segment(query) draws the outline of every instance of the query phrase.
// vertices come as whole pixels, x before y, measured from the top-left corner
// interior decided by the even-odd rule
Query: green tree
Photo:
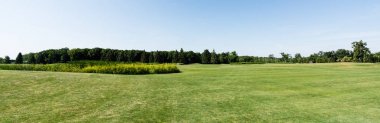
[[[76,49],[72,49],[68,51],[68,56],[69,54],[71,62],[72,61],[83,60],[85,59],[83,59],[85,54],[83,54],[83,50],[78,48],[74,48]]]
[[[302,63],[303,59],[302,61],[302,57],[300,53],[296,53],[294,59],[296,63]]]
[[[94,48],[89,50],[87,55],[90,61],[91,60],[100,60],[101,58],[101,56],[102,48]]]
[[[346,56],[342,58],[341,61],[342,62],[352,62],[352,57],[350,57]]]
[[[0,64],[3,64],[4,62],[4,58],[0,57]]]
[[[15,63],[16,64],[23,64],[23,57],[21,53],[19,53],[16,58]]]
[[[178,63],[179,59],[178,61],[178,56],[179,52],[176,50],[171,53],[172,57],[172,63]]]
[[[64,52],[61,56],[60,60],[62,63],[66,63],[66,62],[70,61],[70,57],[67,52]]]
[[[186,55],[186,64],[195,63],[197,58],[196,59],[196,55],[193,51],[189,51],[185,53]]]
[[[101,52],[101,60],[106,61],[115,61],[116,59],[115,55],[113,51],[114,50],[108,49],[103,49]]]
[[[274,54],[270,54],[268,57],[269,64],[270,63],[277,63],[277,60],[275,56],[274,58]]]
[[[160,63],[161,59],[160,61],[160,55],[159,51],[155,51],[154,53],[153,51],[153,62],[156,63]]]
[[[178,56],[179,63],[184,63],[185,65],[186,60],[184,50],[181,48],[179,53]]]
[[[360,41],[358,41],[352,42],[353,54],[353,61],[356,62],[369,62],[370,55],[370,51],[369,48],[365,47],[367,46],[367,43],[362,41],[361,39]]]
[[[140,62],[144,63],[148,63],[149,61],[149,54],[148,56],[145,50],[141,53],[141,55]]]
[[[229,63],[228,56],[229,53],[227,52],[228,53],[223,52],[217,56],[219,56],[219,62],[223,64],[228,64]]]
[[[28,57],[28,61],[27,59],[28,64],[36,64],[35,54],[31,53],[30,53]]]
[[[10,64],[11,62],[10,57],[9,56],[5,56],[4,61],[5,64]]]
[[[218,64],[219,63],[218,60],[218,56],[216,52],[215,51],[214,49],[211,53],[210,63],[213,64]]]
[[[378,52],[374,54],[373,55],[374,62],[380,62],[380,52]]]
[[[36,59],[36,63],[39,64],[45,64],[46,62],[45,63],[44,53],[40,52],[41,53],[38,53],[35,55]]]
[[[55,63],[57,58],[55,54],[56,53],[50,52],[48,54],[47,60],[46,60],[49,64],[54,63]]]
[[[282,57],[281,60],[281,61],[286,63],[289,62],[290,56],[291,55],[283,52],[281,53],[280,53]]]
[[[202,64],[210,64],[211,56],[211,54],[207,48],[205,51],[204,49],[204,53],[203,51],[201,58],[202,56],[201,61],[202,59]]]
[[[237,53],[235,52],[237,51],[234,51],[230,53],[229,56],[229,61],[230,63],[234,62],[238,62],[239,57]]]
[[[126,57],[127,57],[126,61],[129,62],[133,62],[134,56],[134,51],[132,50],[127,50],[125,53]]]
[[[116,51],[117,56],[116,54],[116,60],[119,62],[127,61],[127,58],[126,51],[118,50],[120,51]]]
[[[352,51],[344,49],[338,49],[335,53],[335,54],[337,58],[338,63],[339,62],[345,57],[352,57]]]
[[[155,62],[154,59],[154,52],[152,51],[153,52],[149,52],[149,63],[154,63]]]

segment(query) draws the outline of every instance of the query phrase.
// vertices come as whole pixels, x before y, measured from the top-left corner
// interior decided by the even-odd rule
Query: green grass
[[[179,66],[182,73],[171,74],[125,75],[78,73],[46,72],[16,71],[0,70],[0,122],[141,122],[303,122],[336,122],[349,123],[380,122],[380,64],[355,64],[346,63],[342,64],[260,64],[238,65],[185,65]]]

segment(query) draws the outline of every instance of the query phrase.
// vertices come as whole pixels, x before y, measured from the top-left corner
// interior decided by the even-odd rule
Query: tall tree
[[[178,55],[179,53],[176,49],[174,52],[173,50],[171,54],[172,56],[172,63],[178,63],[179,59],[178,61]]]
[[[204,49],[204,53],[203,51],[201,58],[202,56],[201,61],[202,59],[202,64],[210,64],[211,56],[211,54],[207,48],[205,51]]]
[[[149,62],[149,57],[148,59],[149,55],[148,56],[145,50],[141,53],[140,63],[141,61],[141,63],[145,63]]]
[[[215,51],[214,49],[211,53],[210,63],[213,64],[218,64],[219,63],[218,60],[218,56],[216,52]]]
[[[48,56],[46,61],[50,64],[53,63],[55,63],[60,60],[57,60],[57,58],[55,54],[55,52],[48,52]]]
[[[358,41],[352,42],[353,54],[353,61],[356,62],[368,62],[369,60],[370,51],[369,48],[365,47],[367,46],[367,43],[362,41],[361,39],[360,41]]]
[[[184,63],[185,65],[186,60],[184,50],[181,48],[179,53],[178,56],[179,63]]]
[[[155,62],[154,57],[154,52],[152,51],[153,52],[149,52],[149,63],[154,63]]]
[[[284,61],[285,63],[289,62],[290,57],[289,56],[291,55],[283,52],[281,53],[280,53],[282,57],[281,59],[283,63]]]
[[[338,60],[339,62],[345,57],[352,57],[352,51],[344,49],[339,49],[337,50],[336,50],[335,54],[337,58],[337,62]]]
[[[31,53],[30,53],[28,57],[28,61],[27,59],[28,64],[36,64],[35,54]]]
[[[160,63],[161,59],[160,61],[160,55],[159,51],[155,51],[154,53],[153,51],[153,62],[156,63]]]
[[[228,64],[229,63],[228,56],[229,53],[227,52],[228,53],[222,52],[223,53],[219,54],[219,62],[223,64]]]
[[[238,57],[239,59],[238,53],[237,55],[236,51],[232,51],[229,55],[229,61],[230,63],[234,62],[238,62]]]
[[[88,54],[88,58],[91,60],[100,60],[101,58],[101,56],[102,48],[93,48],[89,50],[87,56]]]
[[[324,52],[323,57],[326,58],[326,62],[332,63],[330,62],[336,62],[337,61],[337,57],[335,51],[326,51],[328,52]]]
[[[189,51],[185,53],[186,55],[186,64],[195,63],[197,58],[196,59],[196,55],[193,51]]]
[[[23,57],[21,53],[19,53],[16,58],[15,63],[16,64],[23,64]]]
[[[378,52],[374,54],[373,55],[374,62],[380,62],[380,52]]]
[[[125,51],[119,50],[117,51],[116,52],[116,59],[119,63],[120,62],[126,61],[127,57],[125,54],[126,54]]]
[[[6,64],[10,64],[11,62],[10,57],[9,56],[5,56],[4,59],[4,63]]]
[[[44,53],[40,52],[41,53],[38,53],[35,55],[36,59],[36,63],[39,64],[45,64],[46,62],[45,63]]]
[[[268,57],[269,64],[270,63],[277,63],[277,60],[274,56],[274,54],[270,54]]]
[[[302,63],[302,57],[300,53],[296,53],[294,59],[296,63]]]
[[[114,52],[114,50],[110,49],[103,49],[101,52],[101,60],[106,61],[115,61],[116,60],[116,56]]]
[[[70,61],[70,57],[67,52],[63,52],[65,53],[62,53],[60,60],[62,63],[66,63],[66,62]]]
[[[125,61],[129,62],[133,62],[134,56],[134,51],[132,50],[127,50],[125,53],[125,54],[127,58],[127,60]]]
[[[84,58],[83,50],[78,48],[74,48],[76,49],[72,49],[68,51],[68,56],[69,54],[70,58],[71,61],[84,60],[83,58]]]

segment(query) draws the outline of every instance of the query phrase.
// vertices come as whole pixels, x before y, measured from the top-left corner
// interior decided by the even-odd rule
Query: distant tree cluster
[[[0,64],[10,64],[12,62],[9,56],[5,56],[4,58],[0,57]]]
[[[239,56],[235,51],[218,53],[214,50],[210,51],[206,48],[202,53],[190,51],[184,51],[181,47],[180,51],[175,50],[171,51],[156,51],[134,50],[124,50],[110,49],[96,48],[88,49],[90,48],[81,49],[77,48],[71,49],[66,48],[45,50],[37,53],[31,53],[23,55],[20,52],[14,62],[7,56],[0,58],[0,63],[7,64],[13,63],[18,64],[28,63],[29,64],[40,64],[63,63],[71,61],[90,60],[127,62],[134,63],[132,62],[150,63],[178,63],[189,64],[193,63],[210,64],[227,64],[236,62],[245,63],[322,63],[345,62],[354,62],[369,63],[380,62],[380,52],[376,53],[372,53],[367,47],[367,43],[360,40],[352,43],[353,50],[339,49],[335,51],[328,51],[326,52],[320,51],[305,57],[298,53],[293,56],[290,54],[284,52],[280,53],[281,57],[277,58],[272,54],[267,57],[249,56]]]
[[[293,58],[290,54],[284,53],[279,53],[281,54],[281,58],[276,58],[271,55],[268,57],[243,56],[239,56],[239,62],[263,63],[323,63],[344,62],[352,62],[369,63],[380,62],[380,52],[372,54],[367,46],[367,43],[366,43],[362,41],[356,41],[352,43],[352,45],[353,51],[344,49],[339,49],[335,51],[328,51],[326,52],[320,51],[317,53],[311,54],[311,55],[307,57],[303,57],[300,53],[296,53]]]
[[[203,53],[199,53],[191,51],[184,51],[181,47],[180,51],[175,50],[171,51],[156,51],[134,50],[121,50],[113,49],[93,48],[91,49],[87,48],[83,49],[75,48],[73,49],[63,48],[61,49],[54,49],[46,50],[36,53],[31,53],[23,55],[19,53],[15,61],[16,64],[28,63],[29,64],[42,64],[61,63],[65,63],[71,61],[89,60],[108,61],[128,62],[132,63],[136,62],[147,63],[178,63],[189,64],[193,63],[214,64],[227,64],[231,62],[237,62],[238,57],[236,51],[229,53],[230,52],[217,53],[213,50],[212,54],[206,49]]]

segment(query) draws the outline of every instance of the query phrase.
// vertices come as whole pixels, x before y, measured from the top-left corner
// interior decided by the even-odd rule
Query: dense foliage
[[[281,54],[281,58],[275,58],[273,54],[272,54],[267,57],[245,56],[240,56],[239,58],[239,62],[244,63],[324,63],[345,62],[358,62],[369,63],[380,62],[380,52],[372,54],[370,50],[367,47],[367,43],[366,43],[362,41],[357,41],[352,43],[352,45],[353,51],[348,50],[344,49],[339,49],[335,51],[328,51],[326,52],[320,51],[317,53],[311,54],[311,55],[307,57],[303,57],[300,53],[296,53],[293,58],[290,54],[288,54],[283,52],[279,54]]]
[[[371,53],[369,49],[369,48],[365,47],[367,46],[367,43],[362,41],[357,41],[359,42],[353,42],[352,45],[353,50],[354,48],[353,57],[353,61],[358,62],[369,62],[373,61],[371,59]]]
[[[203,53],[199,53],[191,51],[185,51],[182,49],[179,51],[150,51],[150,52],[143,50],[123,50],[111,49],[95,48],[89,49],[87,48],[83,49],[75,48],[73,49],[64,48],[60,49],[52,49],[43,51],[36,53],[30,53],[23,56],[25,63],[32,64],[43,64],[62,63],[66,63],[70,61],[92,60],[99,61],[112,61],[134,63],[181,63],[185,64],[198,63],[202,63],[211,64],[210,60],[211,56],[209,51],[207,50]],[[226,52],[218,54],[214,50],[213,55],[213,63],[217,64],[222,63],[226,64],[230,62],[236,62],[237,55],[236,52],[231,52],[233,53]],[[207,62],[203,62],[203,57],[208,57]],[[203,56],[203,54],[207,54],[207,56]]]
[[[66,48],[45,50],[37,53],[30,53],[22,56],[20,52],[14,63],[42,64],[65,63],[75,61],[87,60],[104,61],[112,61],[134,63],[178,63],[189,64],[193,63],[212,64],[246,63],[260,64],[265,63],[322,63],[345,62],[380,62],[380,52],[372,54],[367,45],[367,43],[362,41],[357,41],[352,43],[353,50],[339,49],[335,51],[329,51],[325,52],[321,51],[307,56],[303,56],[299,53],[294,54],[294,57],[290,54],[284,52],[280,53],[281,57],[277,58],[272,54],[267,57],[249,56],[239,56],[235,51],[218,53],[213,49],[211,53],[207,48],[202,53],[190,51],[184,51],[181,47],[180,51],[175,50],[171,51],[156,51],[134,50],[124,50],[110,49],[96,48],[88,49],[90,48],[81,49],[77,48],[71,49]],[[12,62],[7,55],[4,59],[0,58],[0,63],[8,64]]]
[[[9,56],[5,56],[4,61],[3,63],[6,64],[10,64],[11,62],[10,57]]]
[[[22,64],[23,62],[23,57],[21,53],[19,53],[16,58],[15,63],[18,64]]]
[[[41,71],[45,71],[68,72],[75,72],[94,73],[98,73],[121,74],[150,74],[171,73],[176,73],[180,72],[178,68],[177,68],[175,64],[141,64],[143,63],[135,64],[129,64],[114,62],[100,62],[86,61],[82,61],[80,62],[65,63],[47,64],[0,64],[0,70],[20,70]]]

